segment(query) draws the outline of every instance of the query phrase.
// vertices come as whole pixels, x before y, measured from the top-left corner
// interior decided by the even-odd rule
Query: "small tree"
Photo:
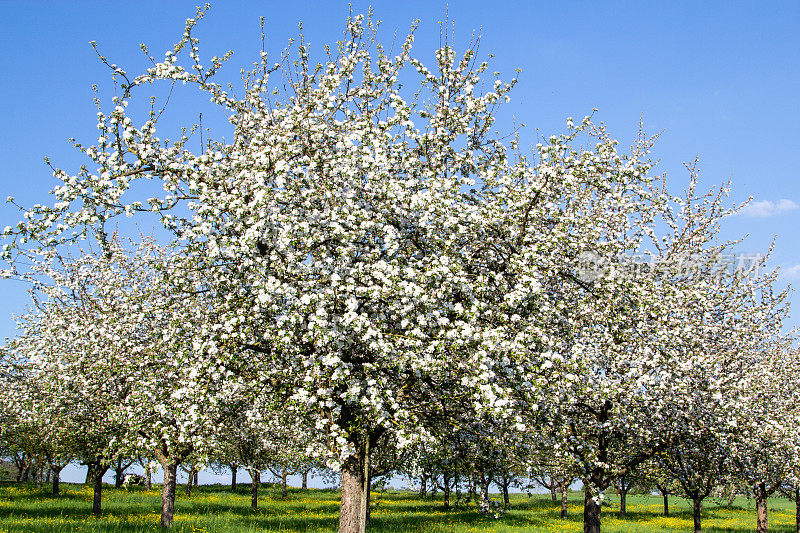
[[[797,397],[798,355],[789,338],[773,338],[773,334],[768,334],[767,338],[757,337],[761,342],[756,349],[748,353],[743,365],[744,379],[740,381],[740,388],[745,400],[737,417],[733,422],[736,426],[736,437],[729,440],[736,478],[746,485],[756,500],[756,532],[766,533],[768,525],[767,498],[776,493],[787,480],[792,478],[797,456]],[[775,332],[781,328],[761,330]]]
[[[700,431],[698,435],[685,438],[665,452],[658,460],[667,474],[676,480],[680,489],[679,493],[692,501],[694,529],[695,533],[700,533],[702,529],[701,524],[702,502],[713,493],[714,489],[730,471],[730,450],[724,445],[724,441],[707,429]]]

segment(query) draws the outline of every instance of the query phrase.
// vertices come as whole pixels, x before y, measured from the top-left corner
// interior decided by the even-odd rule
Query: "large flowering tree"
[[[35,208],[15,231],[20,238],[53,244],[93,232],[105,241],[104,225],[116,216],[148,209],[160,213],[168,228],[173,229],[215,298],[216,320],[195,336],[194,350],[211,355],[238,359],[231,364],[271,394],[284,395],[318,430],[317,453],[342,468],[342,531],[364,529],[366,476],[370,445],[390,431],[402,445],[426,433],[420,415],[431,402],[447,401],[436,394],[439,381],[462,381],[464,393],[483,405],[502,401],[492,384],[495,357],[493,334],[474,329],[475,317],[489,312],[486,289],[474,290],[484,279],[473,272],[472,235],[484,225],[482,209],[462,191],[482,178],[511,172],[505,149],[490,135],[495,107],[512,86],[497,80],[485,94],[476,90],[486,64],[476,66],[473,49],[458,58],[449,46],[438,51],[432,71],[411,57],[411,35],[391,58],[371,36],[375,26],[358,16],[348,21],[347,36],[320,66],[310,63],[308,46],[301,41],[296,71],[270,64],[263,53],[260,66],[246,80],[244,98],[235,99],[211,79],[221,60],[213,59],[209,68],[201,66],[190,19],[183,39],[145,74],[132,78],[113,64],[115,78],[122,81],[112,112],[99,115],[100,139],[95,147],[82,148],[98,167],[73,176],[57,170],[56,205]],[[132,95],[161,80],[193,84],[227,112],[235,133],[229,143],[211,142],[198,153],[190,152],[186,136],[169,143],[156,137],[157,114],[138,124],[125,111]],[[154,178],[161,180],[165,193],[143,204],[132,194],[135,182]],[[400,76],[417,76],[420,94],[408,101],[401,89]],[[288,92],[282,98],[273,91],[275,70],[282,72]],[[182,67],[177,56],[188,50],[189,64]],[[409,64],[417,73],[402,73]]]

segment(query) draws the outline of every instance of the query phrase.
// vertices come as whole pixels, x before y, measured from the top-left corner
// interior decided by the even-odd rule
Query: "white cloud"
[[[791,280],[796,280],[800,279],[800,263],[790,267],[781,268],[780,273],[781,277]]]
[[[739,211],[740,214],[751,217],[769,217],[777,215],[800,208],[798,204],[792,200],[788,199],[781,199],[776,202],[768,200],[753,201]]]

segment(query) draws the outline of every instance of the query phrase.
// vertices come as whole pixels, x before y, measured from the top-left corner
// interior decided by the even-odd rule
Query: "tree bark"
[[[450,508],[450,480],[449,476],[445,475],[443,477],[444,484],[443,487],[443,506],[446,510]]]
[[[258,504],[258,487],[260,483],[260,472],[253,469],[248,469],[251,477],[251,509],[256,509]]]
[[[339,517],[339,533],[364,533],[366,528],[366,493],[368,480],[369,462],[369,436],[362,436],[362,442],[358,443],[356,452],[347,458],[342,466],[341,475],[341,499]]]
[[[309,487],[307,487],[308,474],[308,470],[306,470],[302,472],[302,478],[301,489],[305,490]]]
[[[756,486],[755,494],[756,498],[757,530],[756,528],[757,533],[768,533],[767,500],[767,496],[765,483],[761,483]]]
[[[21,482],[25,466],[26,457],[24,453],[21,454],[15,453],[11,456],[17,470],[15,477],[15,482]]]
[[[551,498],[554,503],[558,503],[556,483],[551,476],[550,481],[549,489],[551,494]]]
[[[419,493],[419,497],[421,498],[425,498],[427,494],[427,476],[423,475],[421,478]]]
[[[625,516],[626,514],[626,502],[627,490],[621,490],[619,491],[620,501],[620,513],[619,511],[620,516]]]
[[[696,496],[693,500],[693,513],[694,533],[701,533],[702,529],[701,523],[702,499]]]
[[[370,506],[371,502],[371,488],[372,476],[371,472],[367,474],[366,493],[366,525],[368,526],[370,522],[371,518]]]
[[[584,519],[584,533],[601,533],[601,505],[593,498],[590,490],[586,487],[585,492]]]
[[[115,488],[120,488],[123,486],[124,478],[124,472],[126,468],[114,468],[115,476]]]
[[[561,508],[560,517],[563,519],[567,518],[568,504],[568,483],[563,483],[560,488],[561,494]]]
[[[800,533],[800,485],[795,488],[794,498],[796,506],[796,533]]]
[[[186,489],[186,495],[191,497],[191,493],[194,479],[195,479],[194,472],[194,466],[192,465],[189,469],[188,471]]]
[[[164,478],[162,490],[161,523],[161,528],[171,528],[173,523],[174,515],[174,509],[176,493],[177,475],[177,471],[178,465],[176,461],[172,461],[162,465],[164,472]]]
[[[235,466],[230,466],[231,472],[231,490],[232,492],[236,492],[237,480],[237,471],[239,469]]]
[[[92,513],[95,516],[100,516],[101,512],[102,496],[102,479],[105,472],[100,465],[96,465],[95,467],[90,469],[93,471],[93,490]]]
[[[60,473],[63,467],[51,467],[52,471],[52,493],[55,497],[60,494]]]
[[[669,516],[669,504],[668,495],[665,491],[663,494],[663,516],[666,516],[665,517]]]
[[[510,508],[510,501],[509,490],[510,480],[508,476],[504,475],[502,479],[501,485],[504,503],[504,507],[507,509]]]
[[[199,486],[199,469],[195,469],[194,476],[194,485],[195,487]]]
[[[146,483],[146,490],[149,491],[152,489],[151,474],[150,463],[149,459],[145,461],[141,456],[137,456],[138,463],[142,466]]]
[[[287,471],[286,467],[283,467],[282,472],[281,480],[282,486],[282,497],[283,499],[287,498],[288,494],[287,477]]]

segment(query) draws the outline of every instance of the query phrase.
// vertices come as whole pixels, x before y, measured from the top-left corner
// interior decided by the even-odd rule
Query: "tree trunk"
[[[145,470],[146,472],[146,485],[147,491],[151,491],[152,489],[152,473],[150,469],[149,462],[148,465]]]
[[[761,483],[756,486],[755,494],[756,498],[757,530],[756,528],[757,533],[768,533],[767,525],[768,527],[767,510],[767,497],[765,483]]]
[[[63,467],[52,467],[52,493],[55,497],[60,494],[60,473]]]
[[[187,496],[191,496],[192,487],[195,476],[194,475],[194,466],[191,466],[188,471],[187,478],[186,490],[186,494]]]
[[[621,490],[619,491],[620,501],[620,513],[619,511],[620,516],[625,516],[626,514],[626,502],[627,490]]]
[[[248,469],[251,477],[251,509],[256,509],[258,504],[258,487],[260,483],[260,472],[253,469]]]
[[[282,497],[283,499],[287,498],[288,494],[287,479],[287,471],[286,467],[283,467],[282,472],[281,482],[282,484]]]
[[[450,508],[450,478],[447,474],[443,474],[443,505],[446,510]]]
[[[195,487],[199,486],[199,469],[195,469],[194,476],[194,485]]]
[[[558,502],[557,493],[557,489],[556,484],[552,477],[550,479],[549,491],[550,489],[551,497],[553,503],[557,503]]]
[[[369,467],[369,436],[362,436],[362,442],[358,444],[357,451],[346,459],[341,469],[341,496],[338,533],[364,533],[366,526],[366,495]]]
[[[302,478],[301,489],[306,490],[307,490],[308,472],[309,474],[308,470],[306,470],[302,472]]]
[[[800,533],[800,486],[796,486],[795,491],[794,498],[796,506],[796,533]]]
[[[89,484],[93,484],[94,478],[94,472],[95,464],[90,462],[91,463],[87,463],[87,469],[86,476],[84,484],[89,485]]]
[[[475,477],[473,474],[470,478],[469,498],[474,501],[477,502],[477,493]]]
[[[52,469],[52,465],[50,468],[46,469],[45,482],[47,484],[49,484],[51,481]]]
[[[237,480],[237,471],[239,469],[235,466],[230,466],[231,472],[231,490],[232,492],[236,492]]]
[[[164,478],[162,490],[161,523],[161,528],[171,528],[173,523],[177,480],[177,470],[178,466],[177,462],[173,461],[162,465],[164,472]]]
[[[95,516],[100,516],[101,512],[102,494],[102,480],[105,470],[97,464],[95,467],[90,469],[93,471],[93,491],[92,514]]]
[[[702,529],[701,523],[702,499],[696,496],[693,500],[693,513],[694,533],[701,533]]]
[[[11,457],[17,470],[15,476],[15,480],[17,483],[21,482],[25,463],[25,454],[14,453]]]
[[[669,504],[668,495],[665,491],[663,494],[663,516],[666,516],[665,517],[669,516]]]
[[[423,475],[421,478],[419,493],[419,497],[421,498],[425,498],[427,494],[427,476]]]
[[[504,505],[506,509],[510,508],[510,501],[509,490],[510,480],[508,476],[504,475],[502,479],[501,485],[503,497]]]
[[[567,518],[568,504],[568,485],[566,482],[562,484],[560,489],[561,493],[561,508],[560,517],[563,519]]]
[[[366,525],[368,526],[370,522],[371,516],[370,508],[371,500],[371,486],[372,476],[371,472],[367,474],[366,495]]]
[[[486,477],[482,471],[481,476],[481,490],[482,500],[485,504],[489,502],[489,489],[490,479]]]
[[[120,488],[123,486],[124,478],[124,474],[125,468],[114,468],[115,476],[115,488]]]
[[[590,489],[586,488],[585,493],[584,520],[584,533],[601,533],[601,507],[599,503],[593,499]]]

